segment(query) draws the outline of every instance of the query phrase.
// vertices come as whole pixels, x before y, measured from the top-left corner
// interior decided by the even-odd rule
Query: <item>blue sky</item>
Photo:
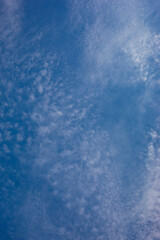
[[[124,0],[79,1],[75,0],[58,1],[52,0],[27,1],[21,0],[0,0],[0,151],[0,239],[5,240],[73,240],[145,240],[160,239],[160,148],[159,144],[160,134],[159,122],[160,118],[160,81],[159,76],[160,52],[159,13],[160,3],[156,0],[152,1]]]

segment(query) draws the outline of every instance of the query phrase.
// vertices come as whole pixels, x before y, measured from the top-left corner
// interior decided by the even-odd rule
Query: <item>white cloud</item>
[[[81,42],[83,42],[84,56],[83,62],[88,65],[88,69],[86,77],[90,82],[99,83],[100,88],[110,81],[117,84],[132,84],[138,81],[146,82],[149,81],[149,74],[148,70],[150,57],[155,58],[155,47],[154,42],[157,35],[152,32],[151,28],[145,24],[145,19],[147,16],[147,7],[142,5],[141,2],[132,2],[122,1],[124,2],[118,5],[116,0],[111,4],[107,1],[102,0],[101,2],[88,1],[87,4],[82,2],[72,1],[72,5],[74,10],[75,15],[70,17],[75,24],[79,25],[79,21],[83,24],[85,31],[80,37]],[[138,74],[133,77],[128,77],[127,72],[130,68],[133,72]],[[144,13],[142,15],[141,8]],[[126,73],[127,78],[124,77]]]
[[[24,140],[22,139],[24,139],[22,134],[20,133],[18,133],[17,136],[17,141],[20,142]]]
[[[146,160],[147,173],[145,181],[145,185],[143,188],[143,195],[141,200],[139,204],[137,204],[137,208],[136,213],[139,217],[140,221],[140,223],[145,225],[149,222],[152,223],[152,227],[147,227],[149,228],[145,231],[148,231],[147,237],[144,239],[148,240],[156,238],[159,236],[159,232],[160,212],[160,151],[159,142],[155,140],[155,135],[157,138],[157,132],[152,130],[151,135],[153,140],[149,143],[148,148],[148,156]]]
[[[3,149],[4,153],[7,153],[5,154],[10,153],[10,151],[7,145],[5,143],[3,146]]]
[[[0,19],[1,20],[0,27],[1,36],[0,39],[4,44],[6,48],[12,49],[17,39],[16,40],[17,35],[21,29],[21,1],[17,0],[3,0],[2,3],[2,13]]]
[[[43,92],[43,87],[40,83],[40,85],[38,85],[38,91],[41,95]]]
[[[41,73],[42,77],[46,76],[47,72],[45,68],[44,70],[41,70]]]

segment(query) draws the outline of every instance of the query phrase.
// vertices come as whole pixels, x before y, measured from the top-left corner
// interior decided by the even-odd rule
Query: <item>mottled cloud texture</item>
[[[155,0],[152,7],[148,1],[110,1],[106,0],[72,1],[35,1],[0,0],[0,52],[1,56],[0,73],[0,96],[1,100],[0,117],[0,170],[2,174],[1,181],[0,219],[2,240],[9,239],[69,240],[73,239],[86,240],[145,240],[160,239],[159,223],[160,219],[160,166],[159,91],[160,87],[159,72],[160,34],[157,26],[159,17],[158,9],[159,5]]]

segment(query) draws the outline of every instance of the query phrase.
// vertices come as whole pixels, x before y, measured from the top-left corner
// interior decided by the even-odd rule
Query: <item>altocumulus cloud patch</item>
[[[129,0],[113,1],[46,1],[0,0],[0,53],[1,57],[0,74],[0,173],[0,239],[5,240],[38,239],[43,240],[60,239],[129,240],[135,239],[142,240],[160,239],[159,223],[160,219],[160,178],[159,115],[160,111],[159,104],[160,82],[159,78],[160,48],[159,15],[158,10],[160,6],[157,0],[150,2],[146,0],[136,1]]]

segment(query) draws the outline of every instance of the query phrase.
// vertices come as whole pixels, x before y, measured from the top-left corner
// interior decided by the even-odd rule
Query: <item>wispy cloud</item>
[[[160,236],[159,230],[160,214],[160,153],[159,140],[160,138],[158,132],[152,130],[151,133],[150,131],[151,141],[148,146],[148,153],[146,161],[146,167],[147,171],[145,175],[145,184],[143,188],[143,193],[142,198],[137,207],[136,211],[137,211],[136,215],[138,216],[137,220],[139,224],[143,226],[145,233],[143,233],[144,237],[148,240],[156,238],[158,239]]]
[[[14,1],[9,0],[5,0],[1,2],[2,7],[1,11],[2,13],[0,17],[1,22],[0,25],[1,38],[0,36],[1,45],[4,48],[8,49],[12,49],[16,46],[15,45],[17,39],[17,35],[21,29],[21,20],[22,14],[21,1],[19,0],[12,0]]]
[[[80,40],[83,44],[83,48],[84,64],[88,66],[87,70],[88,74],[86,78],[92,82],[97,82],[100,84],[106,85],[110,81],[117,84],[131,84],[138,81],[147,82],[149,79],[148,73],[150,65],[150,58],[154,58],[155,51],[156,47],[153,43],[156,37],[156,33],[146,24],[146,19],[148,15],[147,7],[140,2],[131,2],[123,1],[119,4],[114,1],[101,1],[97,3],[94,1],[88,1],[86,5],[84,2],[78,3],[75,0],[74,4],[72,1],[73,9],[76,14],[71,17],[74,18],[74,24],[78,23],[75,28],[79,28],[79,25],[85,29],[80,36]],[[129,71],[134,72],[135,76],[129,76]],[[80,20],[81,26],[79,23]]]

